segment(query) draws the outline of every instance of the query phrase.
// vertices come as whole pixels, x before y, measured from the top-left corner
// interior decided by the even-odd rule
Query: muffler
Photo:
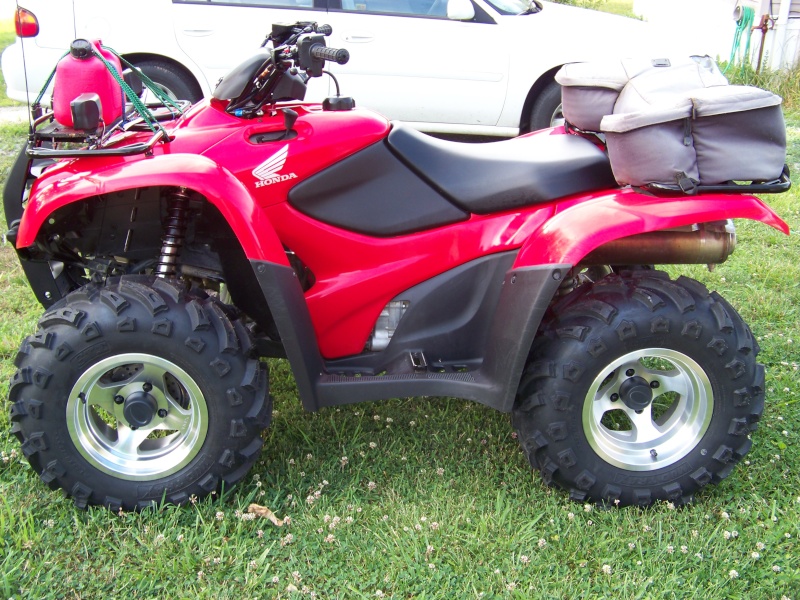
[[[641,234],[618,239],[598,247],[581,260],[580,264],[586,266],[611,265],[666,264],[718,264],[723,262],[733,253],[736,243],[735,229],[732,220],[699,224],[689,226]]]

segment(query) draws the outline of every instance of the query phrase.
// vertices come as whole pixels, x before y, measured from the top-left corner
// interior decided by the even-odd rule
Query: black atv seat
[[[480,144],[446,141],[431,137],[398,123],[394,123],[387,142],[393,152],[430,185],[463,210],[478,214],[492,213],[550,201],[575,194],[617,186],[606,154],[589,140],[573,135],[541,135]]]

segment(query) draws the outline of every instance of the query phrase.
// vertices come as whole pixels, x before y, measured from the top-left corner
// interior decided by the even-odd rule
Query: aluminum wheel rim
[[[91,465],[108,474],[128,480],[152,480],[177,472],[191,461],[200,451],[208,430],[208,410],[205,398],[193,378],[175,364],[157,356],[141,353],[127,353],[113,356],[93,364],[80,377],[71,390],[66,409],[69,435],[79,452]],[[153,405],[153,418],[147,425],[136,427],[130,425],[124,414],[125,403],[118,401],[141,392],[145,389]]]
[[[563,105],[559,104],[553,112],[550,122],[552,127],[556,127],[564,125],[566,121],[563,112]]]
[[[647,471],[659,469],[677,463],[697,446],[708,429],[713,413],[713,390],[707,375],[697,362],[683,353],[663,348],[649,348],[628,353],[606,366],[591,384],[585,399],[582,415],[583,428],[590,445],[603,460],[622,469],[633,471]],[[631,372],[647,381],[651,388],[656,386],[651,404],[639,413],[626,405],[622,399],[613,399],[614,394],[618,396],[621,384],[630,377]],[[630,430],[615,431],[604,423],[604,416],[615,411],[622,411],[630,423]],[[669,407],[657,417],[653,408],[658,398],[671,398]],[[673,368],[662,369],[645,366],[653,361],[663,361]]]

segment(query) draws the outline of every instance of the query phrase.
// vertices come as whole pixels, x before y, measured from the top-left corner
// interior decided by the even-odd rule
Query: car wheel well
[[[136,66],[146,62],[151,62],[160,63],[176,73],[190,85],[194,90],[199,98],[203,97],[204,93],[202,84],[191,71],[178,61],[160,54],[144,53],[131,53],[122,55],[124,59]]]
[[[555,75],[561,67],[556,66],[543,74],[536,80],[529,91],[523,106],[520,118],[520,133],[526,133],[531,131],[531,126],[530,119],[533,106],[539,96],[555,79]]]

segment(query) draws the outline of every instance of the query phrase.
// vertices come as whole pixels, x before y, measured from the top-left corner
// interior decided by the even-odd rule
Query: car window
[[[446,17],[447,7],[447,0],[341,0],[341,10],[348,12],[371,13],[383,13],[409,15]],[[332,1],[330,8],[337,8],[336,3]]]
[[[502,14],[511,15],[518,15],[527,11],[531,8],[532,4],[529,0],[487,0],[495,9]]]
[[[314,0],[205,0],[202,2],[197,2],[194,0],[173,0],[173,3],[194,4],[192,3],[227,5],[242,5],[254,7],[279,7],[314,8]]]

